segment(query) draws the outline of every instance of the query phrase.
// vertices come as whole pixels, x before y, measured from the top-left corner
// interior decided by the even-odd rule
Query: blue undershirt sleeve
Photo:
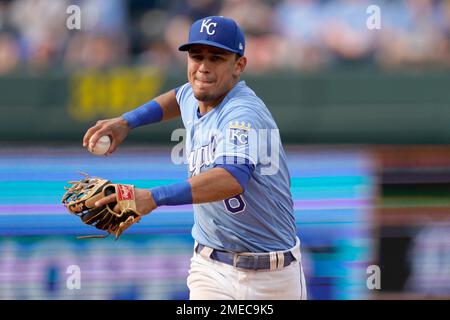
[[[233,161],[230,161],[230,157],[222,157],[215,161],[214,167],[219,167],[224,169],[232,175],[236,179],[243,189],[245,191],[247,187],[253,172],[255,170],[255,166],[249,163],[247,159],[242,159],[242,161],[234,161],[237,159],[233,159]]]

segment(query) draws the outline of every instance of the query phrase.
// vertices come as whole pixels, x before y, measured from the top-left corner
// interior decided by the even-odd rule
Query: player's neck
[[[199,110],[201,115],[203,115],[214,109],[214,108],[220,104],[226,95],[226,94],[220,97],[220,98],[213,101],[199,101]]]

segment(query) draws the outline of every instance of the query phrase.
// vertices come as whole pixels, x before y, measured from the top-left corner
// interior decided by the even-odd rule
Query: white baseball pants
[[[187,280],[187,284],[190,290],[190,300],[307,300],[307,295],[305,278],[301,264],[300,242],[297,237],[297,245],[290,250],[296,259],[289,265],[283,268],[274,270],[248,270],[234,267],[230,265],[205,257],[194,251]]]

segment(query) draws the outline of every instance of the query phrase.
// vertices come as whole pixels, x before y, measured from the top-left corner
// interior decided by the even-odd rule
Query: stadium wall
[[[283,73],[266,75],[248,75],[243,78],[266,103],[277,121],[283,140],[287,143],[312,143],[327,144],[356,143],[393,144],[445,144],[450,142],[450,75],[442,72],[425,73],[391,73],[369,70],[350,71],[344,70],[324,73],[304,74]],[[100,119],[115,117],[149,100],[159,93],[181,85],[186,81],[185,74],[164,74],[154,68],[134,68],[124,67],[101,72],[97,71],[87,71],[71,74],[54,73],[45,75],[17,74],[0,78],[0,107],[3,112],[0,122],[0,141],[78,141],[88,127]],[[154,125],[136,130],[128,138],[134,142],[167,143],[174,129],[183,127],[180,120],[173,120],[167,123]]]

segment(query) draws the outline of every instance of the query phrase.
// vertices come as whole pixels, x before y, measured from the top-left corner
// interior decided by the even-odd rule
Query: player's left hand
[[[146,189],[135,188],[135,197],[136,207],[137,211],[144,215],[148,214],[157,208],[157,206],[152,196],[150,191]],[[100,207],[108,203],[115,202],[116,200],[116,194],[111,194],[111,195],[104,197],[94,203],[96,207]],[[117,205],[112,209],[117,212],[120,212],[119,206]]]

